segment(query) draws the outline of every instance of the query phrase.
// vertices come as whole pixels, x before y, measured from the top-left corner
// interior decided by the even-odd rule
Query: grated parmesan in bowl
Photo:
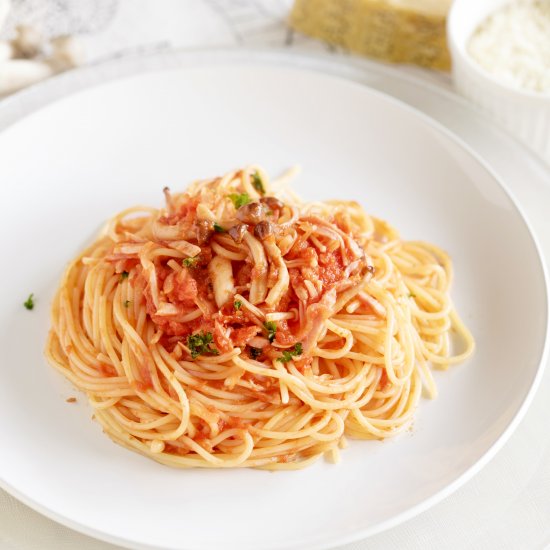
[[[487,0],[476,2],[469,0],[455,0],[450,11],[447,28],[448,39],[452,60],[453,81],[458,92],[478,105],[514,135],[537,152],[550,164],[550,0]]]
[[[503,84],[522,89],[545,93],[550,93],[550,0],[516,0],[496,11],[480,24],[469,40],[468,53],[482,68]]]

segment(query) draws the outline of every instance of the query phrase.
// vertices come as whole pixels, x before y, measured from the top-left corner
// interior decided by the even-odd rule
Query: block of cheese
[[[290,24],[295,30],[357,53],[396,63],[410,63],[441,70],[449,70],[450,60],[446,42],[446,16],[452,0],[295,0],[290,17]]]

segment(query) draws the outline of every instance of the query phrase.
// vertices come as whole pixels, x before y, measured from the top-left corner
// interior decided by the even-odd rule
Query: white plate
[[[517,421],[540,378],[547,326],[547,296],[543,269],[534,240],[516,207],[491,174],[459,144],[412,109],[360,86],[311,72],[271,67],[238,66],[177,70],[140,75],[74,95],[27,117],[0,135],[2,158],[0,199],[5,211],[0,223],[4,256],[3,283],[0,287],[2,382],[0,389],[0,476],[3,487],[40,511],[76,529],[118,543],[150,548],[323,548],[372,534],[412,516],[452,491],[489,459]],[[393,222],[405,238],[429,240],[449,250],[456,264],[455,302],[479,343],[474,359],[437,376],[440,398],[422,403],[413,432],[390,442],[353,442],[337,467],[321,462],[306,470],[276,474],[258,471],[173,471],[112,444],[89,419],[87,406],[66,404],[64,398],[76,393],[44,363],[42,348],[48,325],[49,302],[65,263],[113,212],[135,202],[160,204],[162,186],[183,187],[192,177],[213,175],[248,162],[259,162],[273,173],[299,161],[305,170],[295,186],[307,198],[358,198],[368,210]],[[29,313],[20,304],[32,290],[38,296],[36,309]]]

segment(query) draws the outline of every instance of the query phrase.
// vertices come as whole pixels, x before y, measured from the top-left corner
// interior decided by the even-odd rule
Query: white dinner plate
[[[449,493],[487,462],[516,424],[540,378],[546,346],[548,304],[544,271],[535,241],[516,206],[491,173],[450,135],[411,108],[362,86],[313,72],[248,64],[187,68],[139,75],[81,92],[32,114],[0,134],[0,192],[3,265],[0,292],[0,352],[2,376],[0,387],[0,481],[3,487],[34,508],[71,527],[112,542],[145,548],[224,549],[326,548],[378,532],[416,514]],[[137,203],[161,205],[163,187],[182,188],[193,178],[215,175],[254,161],[275,174],[298,162],[304,168],[294,187],[307,199],[346,198],[358,200],[368,211],[393,223],[405,238],[431,241],[449,251],[455,263],[454,301],[478,342],[474,359],[435,375],[440,397],[420,404],[412,432],[387,442],[352,442],[337,466],[321,461],[304,471],[272,473],[252,470],[172,470],[117,446],[101,433],[81,395],[76,405],[64,401],[78,393],[45,363],[42,352],[47,331],[50,301],[64,266],[114,212]],[[31,291],[36,295],[36,308],[29,312],[21,305]]]

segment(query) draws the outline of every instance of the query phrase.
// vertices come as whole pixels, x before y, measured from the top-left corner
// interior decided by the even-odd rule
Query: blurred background
[[[379,64],[392,64],[405,74],[413,75],[447,89],[453,89],[481,108],[498,123],[550,162],[550,0],[388,0],[36,0],[0,0],[0,99],[43,80],[83,65],[94,66],[119,58],[163,51],[211,47],[226,48],[276,48],[305,53],[325,52],[345,62],[353,57],[368,58]]]
[[[94,63],[117,55],[168,48],[239,45],[250,46],[298,46],[305,49],[342,52],[351,51],[388,61],[413,63],[445,70],[449,69],[450,63],[445,41],[445,18],[450,6],[450,0],[427,0],[398,2],[363,0],[166,0],[157,1],[148,0],[0,0],[0,38],[8,42],[18,38],[18,26],[31,27],[34,34],[42,39],[36,58],[49,60],[48,41],[59,36],[77,37],[85,56],[78,62]],[[307,37],[318,38],[325,42],[318,42]]]

